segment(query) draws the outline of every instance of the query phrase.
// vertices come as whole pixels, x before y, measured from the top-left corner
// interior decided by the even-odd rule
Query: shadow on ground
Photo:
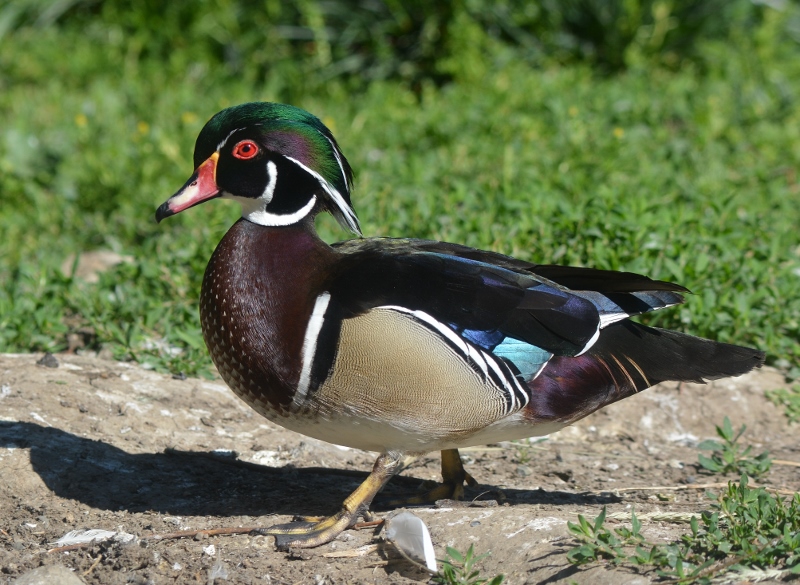
[[[316,515],[330,514],[367,476],[366,472],[316,467],[269,467],[244,462],[212,453],[169,450],[158,453],[131,454],[106,442],[84,438],[59,429],[26,422],[0,421],[0,447],[29,449],[32,468],[54,494],[98,509],[134,512],[151,511],[173,515],[260,516],[271,514],[289,515],[297,513]],[[557,491],[508,489],[503,492],[509,504],[599,504],[617,502],[618,498],[610,495],[580,494]],[[399,476],[386,488],[392,498],[407,494],[422,484],[422,480],[413,477]],[[467,497],[476,497],[487,491],[483,488],[470,488]]]

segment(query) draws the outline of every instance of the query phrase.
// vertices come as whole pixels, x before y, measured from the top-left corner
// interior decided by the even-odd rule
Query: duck
[[[765,354],[757,349],[722,343],[634,322],[632,317],[681,304],[688,290],[680,285],[628,272],[532,263],[494,252],[433,240],[363,236],[351,198],[354,173],[332,133],[316,116],[291,105],[253,101],[224,109],[209,119],[195,141],[193,175],[155,211],[157,222],[215,198],[238,202],[243,213],[219,242],[204,273],[199,302],[202,332],[209,354],[223,380],[242,400],[273,423],[322,441],[379,454],[370,473],[336,513],[324,518],[307,518],[258,530],[274,537],[277,549],[316,547],[329,542],[363,518],[369,518],[372,500],[408,458],[441,450],[443,482],[426,494],[430,500],[463,497],[465,485],[476,484],[460,459],[459,448],[551,434],[603,407],[665,381],[702,382],[743,374],[764,364]],[[326,211],[356,237],[331,245],[316,234],[315,216]]]

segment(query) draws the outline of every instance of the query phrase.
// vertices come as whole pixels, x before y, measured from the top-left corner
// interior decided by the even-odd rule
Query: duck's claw
[[[346,529],[356,523],[361,516],[369,516],[368,508],[374,497],[391,477],[398,471],[403,455],[399,453],[385,453],[378,458],[369,476],[344,502],[341,510],[335,515],[325,518],[302,518],[298,521],[255,530],[259,534],[276,536],[276,547],[280,550],[286,550],[290,548],[311,548],[330,542]]]
[[[472,487],[477,485],[477,481],[465,471],[457,449],[441,450],[442,464],[442,482],[425,493],[389,501],[387,505],[394,506],[430,504],[440,500],[462,500],[464,496],[464,483]]]
[[[312,548],[327,543],[334,539],[342,532],[357,521],[359,516],[358,512],[352,513],[343,508],[340,512],[317,522],[295,521],[289,523],[276,525],[269,528],[255,530],[259,534],[274,536],[277,550],[287,550],[291,548]]]

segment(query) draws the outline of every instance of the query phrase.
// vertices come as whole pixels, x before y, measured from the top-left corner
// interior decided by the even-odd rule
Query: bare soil
[[[347,531],[334,542],[316,549],[285,553],[275,551],[273,537],[243,535],[155,539],[178,531],[284,523],[296,514],[323,515],[333,513],[371,468],[375,455],[322,443],[272,425],[246,406],[219,380],[175,379],[128,364],[88,356],[58,355],[58,368],[35,364],[41,355],[0,355],[0,584],[4,585],[42,565],[63,565],[89,584],[253,583],[260,584],[420,583],[428,580],[381,539],[381,527]],[[800,461],[800,446],[782,411],[764,398],[764,391],[786,385],[778,371],[767,368],[746,376],[705,385],[665,384],[607,408],[533,446],[497,445],[461,451],[467,467],[481,485],[467,490],[467,497],[496,498],[499,488],[506,498],[495,507],[469,507],[446,504],[412,509],[429,526],[438,558],[447,546],[492,553],[479,565],[484,578],[503,572],[509,584],[644,584],[659,581],[655,574],[600,564],[578,569],[567,562],[566,553],[574,544],[565,524],[581,513],[593,519],[605,504],[609,513],[694,512],[709,508],[702,485],[736,478],[707,475],[697,467],[697,442],[715,435],[714,427],[727,414],[735,425],[748,424],[743,441],[781,460]],[[420,460],[391,482],[383,494],[398,498],[439,477],[439,458],[437,452]],[[50,552],[59,538],[76,529],[104,529],[120,533],[117,538],[67,551]],[[762,484],[795,491],[800,487],[800,467],[777,463]],[[643,531],[652,539],[670,540],[687,531],[687,526],[647,520]],[[396,508],[378,512],[379,518],[394,515]]]

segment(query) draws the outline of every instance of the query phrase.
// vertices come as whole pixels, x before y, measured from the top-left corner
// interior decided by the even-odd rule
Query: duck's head
[[[158,221],[208,200],[219,197],[238,201],[242,207],[242,216],[252,222],[267,226],[285,226],[301,222],[323,210],[329,210],[344,228],[360,234],[358,219],[350,202],[352,171],[329,129],[316,117],[301,109],[288,105],[264,102],[254,102],[231,107],[218,113],[207,122],[197,138],[194,153],[195,171],[182,188],[159,207],[155,215]]]

